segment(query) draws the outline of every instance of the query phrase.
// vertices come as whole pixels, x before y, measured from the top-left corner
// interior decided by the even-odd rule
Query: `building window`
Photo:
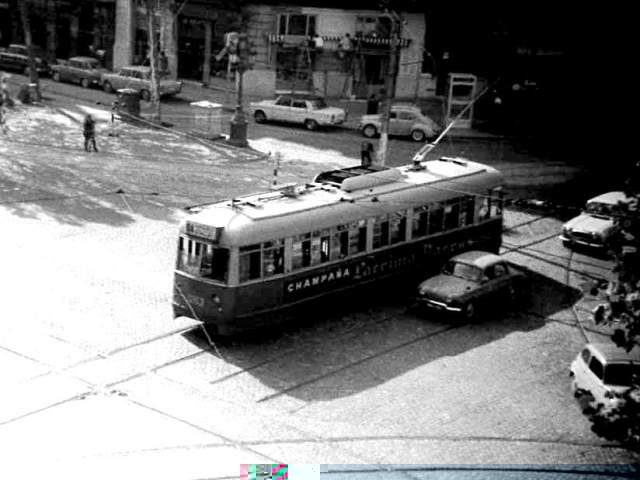
[[[278,34],[283,35],[314,36],[316,32],[315,29],[316,17],[312,15],[290,14],[280,14],[278,22]]]

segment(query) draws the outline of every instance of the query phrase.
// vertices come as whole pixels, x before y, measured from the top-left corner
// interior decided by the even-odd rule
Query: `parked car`
[[[413,141],[420,142],[437,137],[441,130],[438,124],[430,118],[422,113],[418,107],[413,105],[396,104],[391,107],[388,135],[403,136],[410,136]],[[363,115],[360,121],[358,129],[366,137],[371,138],[380,134],[382,126],[382,114],[376,114],[374,115]]]
[[[107,73],[106,69],[102,68],[100,63],[97,59],[90,57],[76,56],[78,57],[72,57],[67,60],[59,60],[58,63],[51,66],[53,80],[60,82],[65,81],[78,84],[85,88],[92,86],[100,86],[102,74]]]
[[[570,247],[578,245],[599,249],[605,249],[609,246],[611,238],[617,233],[618,228],[615,224],[616,217],[624,214],[633,198],[627,197],[623,191],[611,191],[588,200],[583,212],[563,225],[562,233],[560,237],[564,245]]]
[[[333,107],[329,107],[322,98],[305,98],[288,95],[282,95],[273,100],[265,100],[250,103],[250,108],[256,122],[262,123],[268,120],[278,121],[302,124],[309,130],[314,130],[321,126],[336,126],[342,124],[346,118],[346,113],[344,109]]]
[[[524,268],[514,265],[498,255],[488,252],[475,250],[462,253],[451,258],[444,266],[441,273],[421,282],[418,287],[418,303],[430,309],[457,314],[468,320],[474,319],[479,308],[485,307],[493,302],[504,303],[504,299],[508,298],[513,301],[523,298],[527,291],[528,277]]]
[[[29,63],[28,50],[26,45],[16,44],[10,44],[8,48],[4,49],[0,49],[0,69],[10,70],[20,72],[29,75]],[[35,66],[37,73],[41,76],[47,76],[50,72],[49,66],[44,53],[38,46],[32,46]]]
[[[628,352],[612,343],[590,343],[586,345],[571,364],[569,373],[572,378],[571,386],[575,396],[584,408],[591,402],[603,404],[607,408],[612,408],[618,405],[624,400],[618,396],[630,389],[634,376],[640,376],[640,346]]]
[[[102,85],[105,92],[110,93],[116,90],[127,88],[138,91],[142,100],[147,101],[151,100],[151,69],[147,66],[127,66],[120,68],[119,72],[105,73],[102,76]],[[161,77],[159,88],[161,96],[169,96],[179,94],[182,88],[182,82],[176,81]]]

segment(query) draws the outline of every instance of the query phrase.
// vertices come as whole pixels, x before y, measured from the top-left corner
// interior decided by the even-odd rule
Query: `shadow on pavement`
[[[580,296],[580,292],[534,272],[531,279],[532,293],[527,306],[517,311],[495,311],[483,315],[483,319],[469,324],[427,314],[418,314],[407,308],[409,299],[397,291],[390,294],[377,289],[348,303],[330,303],[321,310],[317,308],[295,318],[285,326],[276,327],[229,339],[216,339],[226,362],[233,364],[277,392],[257,401],[267,400],[271,397],[286,395],[308,402],[321,401],[352,395],[375,387],[417,368],[446,357],[455,356],[498,340],[516,331],[531,331],[545,326],[546,317],[571,306]],[[188,340],[203,348],[207,347],[206,339],[199,328],[185,335]]]

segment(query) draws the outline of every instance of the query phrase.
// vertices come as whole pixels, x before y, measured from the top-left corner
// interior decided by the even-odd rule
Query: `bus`
[[[419,161],[400,167],[359,166],[319,173],[313,182],[302,185],[288,184],[269,191],[193,207],[180,226],[174,277],[173,308],[174,317],[185,316],[202,322],[216,334],[229,335],[273,324],[304,304],[384,279],[413,278],[434,270],[452,255],[466,250],[479,249],[497,253],[501,245],[503,175],[495,168],[459,157],[442,157],[436,160]]]

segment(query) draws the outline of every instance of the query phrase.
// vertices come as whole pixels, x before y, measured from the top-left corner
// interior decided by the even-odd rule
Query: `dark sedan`
[[[101,86],[101,76],[108,70],[101,68],[99,60],[89,57],[80,57],[72,57],[68,60],[62,60],[51,67],[54,81],[64,81],[78,84],[85,88],[92,86]]]
[[[527,276],[523,267],[518,267],[498,255],[482,251],[469,251],[453,257],[445,265],[441,273],[422,282],[418,288],[418,302],[430,309],[458,314],[469,320],[475,317],[478,309],[487,306],[492,303],[501,304],[506,300],[514,302],[526,292]]]

